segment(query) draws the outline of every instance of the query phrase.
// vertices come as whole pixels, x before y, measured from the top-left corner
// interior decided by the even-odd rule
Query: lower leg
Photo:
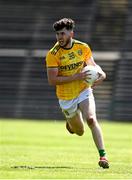
[[[105,168],[109,168],[109,163],[106,157],[105,158],[106,153],[104,147],[104,142],[103,138],[102,131],[97,121],[92,120],[94,119],[89,119],[88,124],[92,132],[93,138],[99,153],[100,158],[98,163],[100,167]]]
[[[101,128],[99,124],[96,120],[94,121],[95,120],[91,118],[90,120],[89,118],[88,124],[91,130],[94,141],[99,153],[100,157],[104,157],[106,154],[105,150],[103,149],[105,149],[104,146],[104,142]]]
[[[96,122],[93,124],[95,125],[89,126],[91,130],[94,141],[98,150],[100,149],[104,149],[104,143],[103,138],[102,131],[98,123]]]

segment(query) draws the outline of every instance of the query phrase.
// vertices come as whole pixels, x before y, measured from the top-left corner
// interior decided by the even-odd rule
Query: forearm
[[[92,86],[94,88],[96,86],[101,84],[104,79],[106,79],[106,73],[102,70],[100,66],[96,65],[97,69],[98,69],[99,77],[94,83]]]
[[[59,76],[58,74],[58,70],[57,68],[51,69],[53,68],[48,68],[47,71],[48,81],[50,85],[55,85],[53,86],[63,84],[65,83],[69,83],[73,81],[80,80],[85,80],[87,76],[87,72],[82,72],[74,74],[70,76]]]
[[[58,85],[66,83],[69,83],[78,79],[77,74],[75,74],[71,76],[57,76],[53,78],[51,79],[53,80],[49,80],[49,84],[54,85]]]
[[[99,73],[99,78],[100,80],[104,80],[106,78],[106,74],[99,65],[96,65],[97,68]]]

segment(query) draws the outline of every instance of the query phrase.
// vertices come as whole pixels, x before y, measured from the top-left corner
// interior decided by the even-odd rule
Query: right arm
[[[82,72],[69,76],[58,76],[58,68],[54,67],[56,68],[47,68],[47,71],[48,81],[50,85],[58,85],[71,82],[77,80],[82,80],[86,79],[87,74],[86,72]]]

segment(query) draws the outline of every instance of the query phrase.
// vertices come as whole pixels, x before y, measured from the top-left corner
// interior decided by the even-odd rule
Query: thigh
[[[63,113],[67,119],[70,118],[74,117],[76,114],[78,106],[77,102],[77,98],[70,100],[59,100],[59,102],[60,108],[61,108]]]
[[[81,111],[79,110],[77,110],[76,115],[74,117],[70,118],[67,119],[68,123],[70,123],[71,126],[73,130],[77,131],[82,130],[84,130],[84,124]]]
[[[95,102],[93,94],[91,94],[88,98],[81,102],[80,101],[79,108],[81,111],[84,119],[88,120],[88,119],[92,118],[96,119],[96,109]]]

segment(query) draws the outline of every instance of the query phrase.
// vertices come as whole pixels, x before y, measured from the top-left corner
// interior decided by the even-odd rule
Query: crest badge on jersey
[[[82,50],[80,48],[78,51],[78,55],[82,56],[80,55],[82,55]]]

